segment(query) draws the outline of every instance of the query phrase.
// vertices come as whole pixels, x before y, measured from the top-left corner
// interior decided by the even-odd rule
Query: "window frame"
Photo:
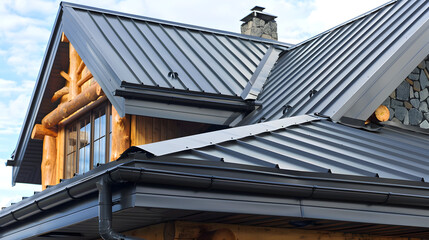
[[[64,164],[63,175],[65,179],[71,178],[77,174],[81,174],[90,170],[94,169],[94,142],[95,142],[101,139],[99,135],[97,139],[95,139],[95,119],[97,114],[104,108],[105,116],[105,152],[106,152],[104,161],[100,163],[104,164],[110,161],[111,151],[111,142],[112,128],[111,124],[112,118],[112,107],[110,103],[102,103],[82,113],[77,117],[65,125],[64,126],[65,133],[64,136]],[[84,119],[89,117],[90,129],[89,150],[90,148],[89,170],[85,170],[84,168],[83,172],[79,172],[80,145],[81,123]],[[72,169],[68,169],[68,156],[73,153],[73,152],[68,152],[70,137],[70,128],[74,126],[76,130],[76,143],[74,151],[74,156],[71,166]]]

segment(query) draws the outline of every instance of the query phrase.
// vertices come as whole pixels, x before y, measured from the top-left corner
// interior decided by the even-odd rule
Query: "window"
[[[75,172],[80,174],[89,171],[99,164],[103,164],[109,161],[110,155],[110,150],[106,152],[106,149],[110,149],[111,135],[111,109],[110,105],[104,105],[95,109],[71,123],[67,125],[66,129],[65,170],[65,178],[72,178]]]

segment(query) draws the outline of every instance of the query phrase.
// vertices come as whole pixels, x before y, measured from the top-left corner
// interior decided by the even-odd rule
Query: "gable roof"
[[[228,32],[204,28],[104,10],[62,2],[63,19],[62,23],[64,32],[100,84],[109,99],[121,115],[125,113],[135,114],[123,101],[122,97],[128,98],[122,91],[127,91],[127,88],[144,90],[149,91],[155,87],[165,91],[172,90],[177,94],[183,93],[182,90],[192,93],[204,93],[227,97],[236,97],[237,102],[241,100],[240,96],[252,77],[263,58],[271,47],[282,49],[286,49],[290,44]],[[204,95],[208,98],[212,95]]]
[[[258,99],[263,107],[256,110],[240,124],[254,123],[261,120],[266,121],[297,115],[319,113],[337,120],[344,116],[362,120],[366,120],[375,110],[403,80],[429,53],[429,20],[428,1],[392,1],[351,21],[334,28],[289,49],[281,56],[272,71]]]
[[[258,86],[266,79],[261,78],[261,69],[270,70],[274,63],[266,64],[268,58],[276,58],[280,52],[290,46],[286,43],[233,33],[105,10],[70,3],[62,2],[49,41],[13,158],[8,164],[13,166],[13,185],[17,182],[30,183],[40,183],[40,171],[34,171],[40,168],[42,152],[42,141],[30,139],[34,123],[40,123],[44,116],[55,109],[57,103],[51,103],[50,99],[54,92],[64,86],[64,80],[59,74],[61,70],[68,71],[68,44],[60,42],[61,34],[65,33],[103,90],[109,100],[120,114],[132,114],[220,124],[227,124],[232,121],[237,113],[249,111],[255,108],[254,100],[250,102],[239,96],[256,90],[253,85]]]

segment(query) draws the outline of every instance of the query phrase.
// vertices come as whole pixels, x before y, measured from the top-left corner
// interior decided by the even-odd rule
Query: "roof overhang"
[[[62,10],[59,10],[49,40],[41,66],[27,111],[13,156],[13,160],[7,163],[13,166],[12,175],[12,185],[18,182],[25,183],[40,184],[40,168],[42,152],[42,141],[31,139],[31,134],[35,123],[40,122],[43,117],[55,108],[55,105],[51,103],[50,98],[57,89],[55,89],[61,82],[59,72],[52,72],[52,69],[59,69],[63,67],[63,53],[67,48],[60,42],[62,30],[61,22],[63,18]]]
[[[228,125],[236,118],[240,115],[248,113],[254,110],[257,106],[256,100],[244,100],[240,97],[228,96],[224,96],[215,94],[160,88],[126,83],[122,83],[121,88],[115,91],[113,95],[123,97],[125,108],[125,114],[139,115],[163,118],[173,118],[179,120],[207,123],[221,125]]]
[[[9,207],[0,212],[0,236],[4,239],[14,239],[35,238],[41,235],[47,237],[60,233],[74,238],[76,233],[81,233],[80,239],[91,239],[97,236],[97,198],[95,182],[107,174],[119,184],[113,189],[114,217],[122,219],[116,223],[115,228],[122,231],[166,221],[187,219],[197,213],[208,213],[224,215],[262,215],[273,218],[280,217],[287,219],[308,219],[338,221],[372,224],[392,225],[405,232],[411,228],[418,228],[420,232],[428,231],[429,211],[425,208],[429,202],[429,188],[410,181],[392,181],[387,179],[361,178],[363,177],[349,178],[344,176],[277,170],[233,164],[208,162],[204,163],[189,159],[148,159],[145,155],[137,154],[122,160],[104,165],[87,173],[65,181],[59,184]]]

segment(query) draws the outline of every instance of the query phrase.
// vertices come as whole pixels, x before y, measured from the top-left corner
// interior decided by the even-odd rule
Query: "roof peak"
[[[290,47],[294,45],[291,44],[274,40],[261,38],[253,36],[228,31],[205,27],[189,24],[155,18],[134,14],[127,13],[111,10],[83,5],[64,1],[60,3],[61,7],[68,7],[86,10],[107,14],[134,19],[138,20],[167,25],[199,31],[220,34],[235,37],[242,39],[248,40],[265,43],[278,45],[284,47]]]

